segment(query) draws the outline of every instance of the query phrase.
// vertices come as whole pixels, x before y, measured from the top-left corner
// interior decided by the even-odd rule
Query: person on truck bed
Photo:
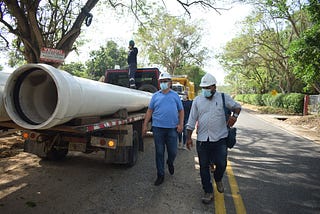
[[[170,88],[172,84],[171,77],[169,73],[161,73],[159,78],[160,82],[160,90],[153,94],[146,113],[145,118],[143,125],[142,131],[143,137],[147,131],[147,125],[152,116],[152,128],[154,140],[155,148],[155,153],[157,173],[157,178],[154,184],[157,186],[163,183],[165,174],[164,170],[165,166],[164,162],[165,152],[165,147],[167,148],[168,158],[166,162],[168,166],[169,173],[172,175],[174,174],[174,166],[173,164],[177,154],[177,139],[178,133],[182,132],[183,128],[184,116],[184,110],[180,99],[177,93]]]
[[[135,75],[137,68],[137,60],[138,48],[133,46],[135,46],[135,44],[133,40],[130,40],[129,43],[129,47],[128,56],[127,60],[129,68],[129,87],[134,89],[136,88],[135,81]]]

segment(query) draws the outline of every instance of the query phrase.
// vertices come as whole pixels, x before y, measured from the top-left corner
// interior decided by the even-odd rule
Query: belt
[[[208,141],[210,140],[204,141],[197,141],[200,143],[218,143],[222,142],[225,138],[221,138],[220,140],[216,141]]]

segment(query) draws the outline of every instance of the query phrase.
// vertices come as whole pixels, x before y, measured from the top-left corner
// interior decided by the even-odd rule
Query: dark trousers
[[[133,63],[129,64],[129,81],[131,78],[135,79],[135,75],[137,68],[137,63]]]
[[[179,143],[183,141],[183,145],[186,145],[186,140],[187,136],[186,138],[187,135],[186,124],[185,124],[182,132],[180,133],[178,133],[178,139]]]
[[[173,164],[177,154],[177,132],[176,128],[166,128],[152,127],[153,135],[155,146],[155,155],[157,171],[157,175],[160,176],[164,176],[165,172],[164,170],[165,166],[165,150],[167,147],[167,163],[171,165]]]
[[[208,193],[212,193],[213,191],[212,183],[211,178],[210,171],[210,167],[211,163],[216,165],[216,169],[214,172],[214,178],[216,182],[218,182],[222,180],[227,164],[227,149],[226,142],[225,138],[215,142],[205,142],[197,141],[196,146],[197,151],[199,160],[200,169],[200,173],[202,186],[205,192]]]

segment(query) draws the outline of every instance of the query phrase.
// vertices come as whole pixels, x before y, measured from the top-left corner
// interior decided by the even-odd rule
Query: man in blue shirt
[[[177,152],[177,140],[178,132],[181,133],[183,129],[184,116],[184,112],[183,108],[182,103],[177,93],[170,89],[172,84],[171,77],[169,73],[161,73],[159,78],[160,82],[160,86],[161,90],[153,94],[146,113],[145,119],[143,125],[142,134],[145,135],[147,131],[147,125],[152,117],[152,129],[154,140],[155,146],[156,158],[157,178],[154,184],[157,186],[163,183],[164,179],[164,166],[165,146],[167,149],[168,156],[167,163],[169,172],[172,176],[174,173],[174,165],[173,165]]]

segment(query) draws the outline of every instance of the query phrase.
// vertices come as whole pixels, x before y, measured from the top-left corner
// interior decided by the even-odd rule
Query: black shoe
[[[213,193],[205,193],[201,200],[202,200],[202,203],[207,204],[211,203],[213,200]]]
[[[174,165],[173,164],[169,164],[167,160],[168,168],[168,170],[171,175],[175,174],[174,173]]]
[[[216,184],[218,192],[223,193],[224,191],[224,187],[222,181],[218,181],[220,182],[216,182]]]
[[[158,176],[156,181],[154,183],[155,186],[158,186],[163,183],[164,180],[164,176]]]

